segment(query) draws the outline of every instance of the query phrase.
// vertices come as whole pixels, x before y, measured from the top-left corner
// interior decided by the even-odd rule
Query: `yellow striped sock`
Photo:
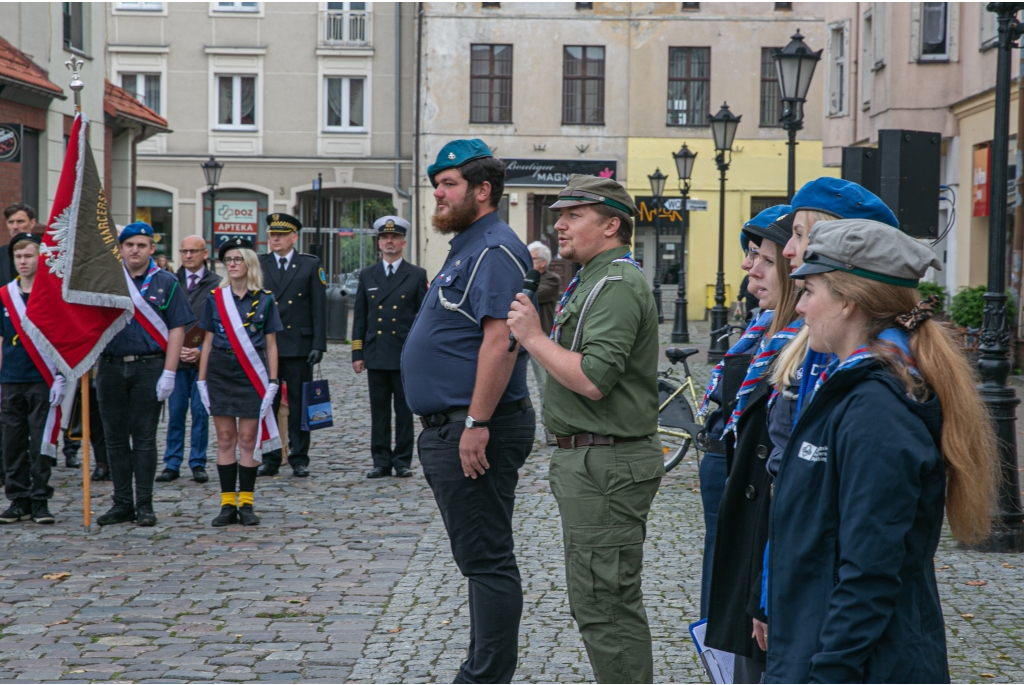
[[[254,492],[238,492],[238,506],[240,507],[246,505],[246,504],[253,505],[254,501]]]
[[[236,494],[233,492],[222,492],[222,506],[229,505],[233,506],[237,506],[236,499]]]

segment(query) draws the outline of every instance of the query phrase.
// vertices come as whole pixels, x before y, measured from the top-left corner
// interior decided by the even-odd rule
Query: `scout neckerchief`
[[[558,342],[560,341],[560,332],[558,324],[560,316],[580,281],[585,266],[576,273],[560,299],[549,336],[549,338]],[[621,257],[613,260],[611,263],[620,262],[630,263],[642,271],[642,267],[632,258],[631,250]]]
[[[726,353],[723,357],[731,357],[744,354],[751,350],[763,337],[770,328],[774,314],[773,310],[765,310],[757,319],[753,320],[741,337]],[[704,417],[709,411],[712,394],[717,390],[723,375],[725,358],[714,367],[698,412],[698,417]]]
[[[891,328],[884,331],[879,335],[879,339],[892,349],[893,353],[899,363],[909,368],[910,372],[915,375],[919,374],[909,348],[909,333],[903,329]],[[835,373],[855,366],[876,356],[865,344],[855,350],[842,363],[836,357],[825,369],[816,380],[814,387],[807,401],[812,401],[817,392],[827,381]]]
[[[230,286],[224,286],[215,290],[215,299],[220,320],[232,348],[251,384],[262,399],[265,395],[269,384],[269,376],[266,368],[251,340],[246,328],[246,323],[239,314]],[[272,410],[261,420],[260,441],[258,449],[254,450],[253,459],[262,463],[262,454],[282,447],[275,416]]]
[[[771,339],[763,338],[760,343],[758,353],[751,362],[748,368],[746,376],[737,393],[737,402],[734,410],[728,420],[723,434],[736,431],[736,425],[752,393],[766,373],[781,350],[798,334],[803,323],[803,319],[797,319],[776,333]]]
[[[18,284],[19,278],[9,283],[0,290],[0,296],[17,334],[11,345],[20,342],[31,359],[49,389],[53,386],[56,376],[56,367],[48,357],[41,353],[32,341],[25,333],[22,322],[25,314],[26,306]],[[46,419],[40,452],[49,457],[55,457],[57,453],[57,439],[60,433],[61,409],[59,405],[49,407]]]
[[[166,324],[149,302],[157,300],[156,296],[150,296],[149,301],[145,298],[154,275],[160,269],[151,257],[149,268],[147,272],[141,290],[136,285],[126,267],[125,274],[129,290],[134,307],[134,319],[157,343],[166,353],[169,332]]]

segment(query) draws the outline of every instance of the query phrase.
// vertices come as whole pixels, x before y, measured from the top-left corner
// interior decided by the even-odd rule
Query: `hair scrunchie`
[[[895,318],[896,323],[910,331],[914,331],[921,323],[933,317],[935,307],[940,304],[941,300],[938,294],[933,294],[921,301],[908,313],[900,315]]]

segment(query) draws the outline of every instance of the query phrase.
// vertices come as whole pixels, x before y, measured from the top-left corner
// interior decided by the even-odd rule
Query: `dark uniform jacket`
[[[564,290],[560,276],[549,269],[542,274],[536,294],[538,307],[538,312],[542,329],[546,334],[550,333],[553,323],[557,305]]]
[[[810,401],[806,400],[781,460],[770,515],[768,569],[768,652],[765,682],[809,682],[932,683],[949,682],[945,632],[933,561],[942,527],[945,492],[944,462],[939,450],[943,414],[937,397],[921,403],[910,399],[902,385],[874,359],[834,373]]]
[[[201,321],[208,293],[220,286],[221,279],[214,271],[207,266],[202,277],[197,281],[195,289],[189,290],[188,281],[188,273],[185,267],[180,267],[177,272],[181,292],[186,294],[197,321]],[[198,369],[198,364],[179,362],[178,369]]]
[[[365,268],[359,273],[359,287],[355,297],[352,337],[352,361],[363,360],[367,369],[388,370],[399,370],[403,346],[426,293],[427,282],[425,269],[411,264],[403,259],[393,276],[388,280],[383,264],[379,263]]]
[[[277,255],[273,253],[258,255],[263,273],[263,286],[273,292],[284,329],[277,334],[278,357],[306,357],[312,349],[326,351],[326,284],[319,258],[312,255],[301,254],[296,250],[293,254],[286,273],[281,273]]]

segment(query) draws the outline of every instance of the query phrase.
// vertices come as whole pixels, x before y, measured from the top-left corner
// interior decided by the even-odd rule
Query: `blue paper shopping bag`
[[[312,431],[333,426],[333,420],[328,381],[323,379],[318,379],[304,383],[302,388],[301,429],[305,431]]]

